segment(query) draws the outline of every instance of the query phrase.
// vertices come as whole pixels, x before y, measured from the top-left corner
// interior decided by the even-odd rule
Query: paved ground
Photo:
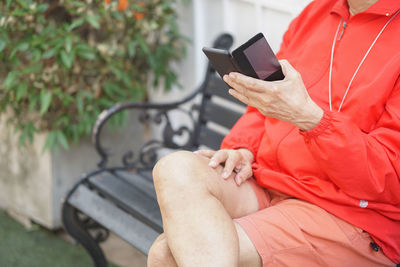
[[[147,263],[147,257],[139,251],[119,237],[111,233],[109,238],[105,242],[101,244],[101,246],[106,256],[107,260],[121,267],[146,267]],[[66,240],[70,243],[75,243],[70,236],[68,236],[64,231],[59,234],[62,239]]]
[[[109,239],[101,246],[105,252],[107,259],[118,265],[122,267],[146,267],[147,257],[143,254],[127,243],[123,240],[116,236],[111,235]]]

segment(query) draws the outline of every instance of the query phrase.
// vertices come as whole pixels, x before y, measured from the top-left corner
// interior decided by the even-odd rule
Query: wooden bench
[[[88,174],[84,174],[81,178],[68,193],[63,204],[62,216],[64,227],[69,234],[89,252],[95,266],[107,266],[107,262],[99,244],[107,238],[110,230],[146,254],[156,237],[163,231],[161,216],[157,202],[151,175],[151,170],[160,156],[160,151],[166,148],[172,150],[196,150],[200,147],[218,148],[224,136],[242,114],[245,108],[243,104],[231,97],[228,93],[228,87],[217,75],[212,67],[208,65],[206,71],[205,79],[199,88],[186,98],[176,102],[163,104],[141,103],[128,103],[118,104],[100,114],[92,133],[92,139],[95,147],[101,159],[97,168]],[[160,124],[162,129],[160,139],[147,141],[139,151],[124,153],[120,164],[109,163],[110,150],[107,150],[101,140],[101,134],[110,118],[123,111],[134,109],[139,110],[139,122],[146,124]],[[214,47],[229,49],[233,42],[233,38],[228,34],[221,34],[214,43]],[[184,113],[191,119],[185,125],[175,127],[170,114],[177,111]],[[184,143],[174,140],[180,136],[187,136]]]

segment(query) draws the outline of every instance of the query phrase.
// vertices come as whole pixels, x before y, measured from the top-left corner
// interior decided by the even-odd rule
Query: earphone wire
[[[340,112],[347,96],[350,88],[359,70],[375,44],[385,29],[388,25],[397,15],[400,11],[399,9],[386,23],[382,28],[372,43],[358,66],[351,79],[346,89],[345,93],[343,97],[340,105],[338,109],[338,112]],[[332,111],[333,110],[332,105],[332,98],[331,94],[332,86],[332,78],[333,60],[336,42],[337,37],[340,27],[342,23],[343,19],[341,19],[339,23],[338,28],[336,32],[335,37],[333,41],[331,52],[331,57],[329,75],[329,84],[328,88],[329,92],[329,99],[330,111]]]
[[[335,48],[337,36],[338,36],[339,30],[343,20],[341,17],[341,19],[337,28],[337,29],[336,33],[334,37],[331,51],[331,55],[329,73],[329,85],[328,83],[329,99],[330,111],[332,111],[332,105],[331,94],[332,78],[333,60]]]

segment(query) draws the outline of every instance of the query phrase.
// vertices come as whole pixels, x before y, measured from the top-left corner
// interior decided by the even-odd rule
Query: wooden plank
[[[158,232],[129,215],[119,208],[113,205],[108,201],[89,189],[83,185],[80,185],[69,200],[70,204],[83,212],[102,225],[122,238],[134,246],[147,255],[152,244],[159,234]]]
[[[141,190],[140,183],[139,187],[118,178],[111,174],[101,174],[103,175],[94,176],[89,179],[90,185],[92,186],[102,194],[131,215],[147,224],[157,231],[162,232],[162,222],[161,215],[156,198],[154,198],[155,192],[153,193],[153,197],[151,197]]]
[[[150,197],[154,199],[156,199],[156,195],[154,186],[152,180],[152,171],[141,172],[139,173],[124,171],[117,171],[115,174],[123,180],[130,184],[131,184],[137,188],[140,188],[141,191],[145,193]]]
[[[242,106],[246,106],[245,104],[239,101],[233,97],[228,93],[228,91],[230,87],[220,78],[216,76],[212,76],[206,89],[205,94],[205,95],[212,96],[214,95],[222,98],[229,101],[233,102]]]
[[[212,149],[217,150],[218,150],[222,141],[224,137],[225,136],[211,129],[206,126],[201,126],[199,134],[199,143],[200,145],[204,145]]]
[[[205,106],[205,110],[204,115],[203,117],[205,121],[211,121],[222,126],[230,130],[235,123],[242,115],[242,113],[232,110],[226,107],[224,107],[213,102],[208,100],[206,100],[207,102]]]

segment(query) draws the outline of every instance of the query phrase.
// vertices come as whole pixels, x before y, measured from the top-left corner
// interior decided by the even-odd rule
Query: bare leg
[[[161,266],[166,267],[177,267],[177,264],[172,254],[167,241],[165,234],[161,234],[154,243],[149,253],[148,258],[148,267],[157,267]],[[262,262],[260,257],[249,237],[239,224],[235,223],[235,225],[239,240],[240,253],[239,254],[239,266],[244,267],[250,266],[254,267],[261,266]]]
[[[190,152],[181,151],[171,154],[161,159],[154,169],[153,173],[158,200],[162,214],[165,233],[168,245],[178,266],[230,266],[237,266],[239,262],[239,237],[232,219],[256,211],[258,207],[257,199],[250,185],[246,183],[238,187],[232,179],[225,180],[221,178],[222,168],[216,170],[209,167],[207,159]]]
[[[147,267],[157,267],[161,266],[166,267],[178,267],[169,247],[167,241],[165,234],[161,234],[155,241],[152,246],[149,252],[147,260]]]

